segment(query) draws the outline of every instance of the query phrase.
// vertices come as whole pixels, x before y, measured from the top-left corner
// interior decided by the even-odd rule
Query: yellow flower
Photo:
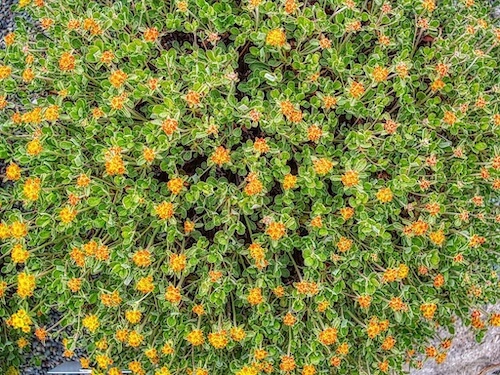
[[[0,65],[0,80],[7,78],[11,75],[12,71],[12,68],[8,66],[2,65]]]
[[[377,198],[380,202],[385,203],[391,202],[393,198],[393,194],[390,188],[383,188],[379,190],[376,195]]]
[[[243,328],[239,327],[232,327],[230,331],[231,337],[233,340],[238,342],[243,340],[246,336],[246,334]]]
[[[319,175],[325,175],[331,171],[333,167],[333,162],[325,158],[320,158],[322,159],[315,160],[313,163],[314,167],[314,171]]]
[[[437,308],[436,304],[432,303],[425,303],[420,306],[420,310],[425,319],[433,319],[435,313],[437,309]]]
[[[39,155],[42,152],[43,148],[38,138],[35,138],[27,144],[26,149],[27,154],[33,156]]]
[[[203,333],[200,329],[196,329],[192,331],[187,335],[186,339],[191,345],[195,346],[199,346],[203,344],[205,340],[204,337]]]
[[[26,68],[22,73],[22,77],[24,82],[28,83],[32,81],[35,77],[35,75],[32,69],[30,68]]]
[[[280,368],[280,370],[285,372],[289,372],[293,371],[296,367],[296,364],[294,359],[293,356],[290,356],[286,355],[281,357]]]
[[[30,325],[32,325],[32,320],[24,309],[20,309],[15,313],[7,320],[7,324],[11,326],[16,329],[20,329],[24,332],[26,333],[30,331]]]
[[[266,44],[276,47],[283,47],[286,43],[286,36],[285,32],[281,29],[273,29],[268,32],[266,36]]]
[[[129,334],[127,344],[132,347],[137,347],[142,343],[143,339],[143,335],[142,335],[136,331],[131,331]]]
[[[437,230],[439,231],[431,232],[429,235],[431,242],[438,246],[440,246],[444,243],[445,239],[445,236],[443,230]]]
[[[174,285],[169,285],[165,293],[165,299],[171,303],[177,305],[181,301],[182,297],[180,291],[180,289],[173,286]]]
[[[149,266],[152,262],[152,256],[150,251],[143,249],[136,252],[135,252],[132,258],[133,262],[139,267],[145,267]]]
[[[153,162],[156,156],[154,149],[145,147],[143,151],[143,156],[146,161],[150,163]]]
[[[252,288],[249,293],[247,297],[247,301],[252,305],[254,306],[259,304],[263,302],[262,289],[257,287],[258,288]]]
[[[12,33],[8,33],[4,38],[4,39],[6,46],[10,46],[14,43],[15,39],[15,34],[11,32]]]
[[[23,193],[24,195],[28,200],[35,201],[39,198],[39,193],[41,188],[40,185],[40,179],[38,178],[28,178],[25,183],[23,187]]]
[[[148,276],[140,279],[137,284],[136,287],[137,290],[145,294],[152,292],[155,288],[153,282],[153,276]]]
[[[19,239],[26,236],[28,232],[27,227],[28,226],[24,223],[19,221],[14,221],[10,226],[10,235],[14,238]]]
[[[284,316],[283,320],[283,324],[287,326],[292,326],[296,323],[297,319],[289,312]]]
[[[77,183],[76,183],[78,187],[84,187],[88,186],[91,180],[90,179],[87,175],[81,173],[77,179]]]
[[[205,314],[205,310],[203,305],[201,304],[200,304],[193,306],[192,311],[192,312],[199,316],[201,316]]]
[[[35,277],[34,275],[30,275],[24,272],[23,272],[19,274],[17,279],[18,283],[17,288],[17,294],[22,298],[26,298],[32,296],[35,288],[36,286]]]
[[[341,252],[345,252],[351,249],[353,243],[352,240],[349,239],[345,237],[341,237],[337,243],[337,247]]]
[[[91,333],[93,333],[98,329],[100,325],[98,317],[94,314],[90,314],[92,315],[86,315],[84,319],[82,321],[83,326],[88,329]]]
[[[291,174],[286,174],[283,181],[283,189],[285,190],[289,190],[295,188],[297,181],[297,176],[295,176]]]
[[[125,317],[130,323],[135,324],[139,323],[142,317],[142,313],[140,311],[136,310],[127,310],[125,313]]]
[[[25,250],[21,244],[16,244],[11,251],[11,257],[14,263],[25,263],[28,258],[29,258],[29,253],[26,249]]]
[[[105,167],[106,171],[110,176],[117,175],[121,175],[127,173],[120,153],[122,149],[113,147],[106,151],[105,156]]]
[[[172,254],[170,257],[169,264],[171,269],[175,272],[181,272],[185,269],[187,261],[186,255],[184,254]]]
[[[256,375],[259,373],[258,369],[253,366],[244,366],[242,369],[236,372],[236,375]]]
[[[65,224],[69,224],[70,223],[75,219],[77,215],[77,211],[70,207],[65,207],[60,211],[59,216],[60,220]]]
[[[6,179],[12,181],[16,181],[20,179],[21,175],[21,168],[15,163],[11,162],[6,168],[5,175]]]
[[[173,206],[174,205],[170,202],[163,201],[163,202],[156,206],[155,211],[156,215],[160,217],[160,219],[168,219],[172,217],[174,213]]]
[[[81,286],[82,280],[78,278],[71,278],[68,282],[67,284],[69,289],[73,292],[78,292],[81,288]]]
[[[227,345],[229,341],[227,337],[227,332],[224,330],[219,332],[211,333],[208,336],[208,340],[213,347],[217,349],[221,349],[227,346]]]

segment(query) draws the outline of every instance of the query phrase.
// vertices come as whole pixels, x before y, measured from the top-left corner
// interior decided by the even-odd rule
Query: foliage
[[[137,374],[304,373],[373,374],[402,371],[405,362],[418,367],[426,357],[442,362],[452,341],[444,340],[439,347],[428,346],[438,326],[452,331],[456,316],[473,325],[479,340],[489,326],[500,326],[500,314],[485,314],[480,306],[498,300],[499,210],[500,168],[499,31],[488,18],[487,1],[381,0],[247,1],[226,0],[146,1],[21,0],[19,6],[39,20],[46,33],[33,36],[22,22],[5,40],[6,48],[0,51],[0,159],[4,161],[0,194],[0,302],[2,365],[16,367],[32,342],[50,335],[64,340],[68,358],[78,346],[89,352],[81,363],[95,368],[94,374],[117,374],[117,368],[128,368]],[[55,327],[47,326],[47,315],[54,308],[65,315]],[[74,336],[62,337],[61,327],[74,326]]]

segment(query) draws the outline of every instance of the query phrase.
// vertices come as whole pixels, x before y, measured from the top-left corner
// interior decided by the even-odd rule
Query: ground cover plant
[[[4,372],[14,374],[33,341],[56,337],[64,342],[66,357],[77,359],[96,374],[118,375],[120,367],[136,374],[344,374],[400,373],[406,364],[418,367],[425,360],[445,361],[453,336],[453,323],[458,316],[475,329],[479,341],[486,330],[500,326],[500,312],[488,314],[481,307],[498,299],[500,152],[499,140],[500,124],[500,29],[489,17],[488,2],[475,0],[317,1],[220,0],[143,1],[21,0],[18,6],[38,21],[45,32],[34,35],[22,22],[4,40],[5,49],[0,50],[0,267],[1,365]],[[439,327],[450,331],[437,347],[428,343]],[[63,315],[60,321],[48,327],[46,318],[54,309]],[[82,347],[88,355],[79,359],[73,353]]]

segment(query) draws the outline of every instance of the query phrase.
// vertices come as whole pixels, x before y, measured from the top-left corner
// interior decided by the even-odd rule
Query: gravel
[[[0,5],[0,47],[2,47],[4,42],[3,37],[14,30],[15,26],[14,14],[12,10],[13,6],[17,1],[15,0],[1,0]]]
[[[77,360],[82,357],[86,357],[85,352],[81,349],[76,349],[74,357],[70,358],[65,358],[63,355],[65,349],[61,342],[52,339],[48,337],[44,344],[37,339],[32,340],[31,345],[31,351],[27,353],[26,352],[24,364],[20,367],[20,373],[23,375],[46,375],[48,371],[62,363],[72,360]],[[49,320],[46,322],[45,327],[51,327],[61,320],[62,316],[58,311],[52,311],[49,315]],[[71,327],[67,327],[60,333],[64,333],[64,336],[69,337],[73,336]],[[59,326],[54,329],[59,329]]]

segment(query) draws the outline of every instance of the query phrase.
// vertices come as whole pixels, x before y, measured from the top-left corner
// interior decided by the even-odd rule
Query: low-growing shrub
[[[489,17],[488,1],[460,0],[313,0],[307,1],[165,0],[20,0],[19,7],[39,21],[44,33],[35,33],[23,21],[4,39],[5,49],[0,50],[0,149],[1,171],[0,275],[1,365],[13,374],[33,341],[52,336],[64,341],[67,358],[74,358],[74,348],[84,348],[89,356],[78,359],[95,374],[118,374],[119,367],[137,374],[255,374],[286,373],[310,375],[317,373],[360,374],[400,373],[406,364],[419,367],[426,358],[444,362],[457,316],[473,326],[479,340],[490,326],[500,326],[500,313],[486,314],[481,306],[498,300],[499,223],[500,155],[499,139],[500,31]],[[428,344],[438,328],[452,333],[435,347]],[[50,327],[46,322],[51,309],[64,313],[61,321]],[[74,334],[65,338],[63,328],[71,325]]]

